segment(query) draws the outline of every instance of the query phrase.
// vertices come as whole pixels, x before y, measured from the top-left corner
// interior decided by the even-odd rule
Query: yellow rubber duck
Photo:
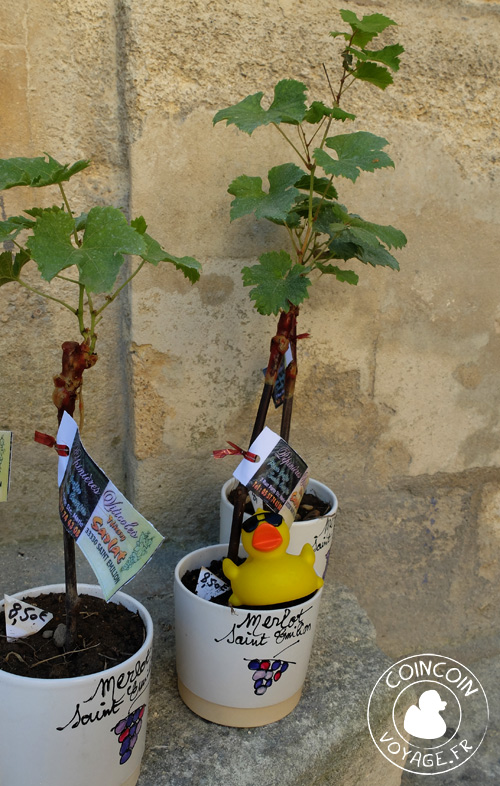
[[[323,581],[314,571],[315,555],[311,544],[305,544],[299,556],[286,553],[290,538],[289,529],[281,515],[259,509],[255,515],[244,521],[241,539],[249,558],[239,567],[229,557],[223,560],[223,573],[231,581],[232,594],[228,603],[233,606],[266,606],[293,601],[307,596],[323,586]]]

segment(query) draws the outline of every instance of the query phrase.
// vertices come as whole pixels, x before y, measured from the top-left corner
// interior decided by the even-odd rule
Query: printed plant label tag
[[[273,390],[272,396],[275,408],[279,408],[283,404],[285,395],[285,375],[286,369],[293,359],[292,349],[288,347],[282,360]],[[267,371],[267,368],[263,368],[263,374],[265,375]]]
[[[208,569],[202,567],[200,570],[198,581],[196,588],[196,594],[200,597],[207,600],[222,594],[226,592],[230,589],[230,585],[220,579]]]
[[[10,644],[19,638],[24,638],[34,634],[40,630],[53,618],[53,614],[38,608],[16,598],[5,594],[4,599],[5,624],[7,640]]]
[[[250,451],[257,454],[260,460],[256,463],[251,463],[243,458],[233,474],[236,478],[252,492],[258,495],[271,510],[281,514],[289,526],[293,523],[302,495],[301,489],[307,481],[307,465],[301,457],[281,437],[266,427],[250,447]]]
[[[76,422],[65,412],[57,434],[57,443],[69,446],[69,456],[60,456],[58,470],[60,516],[65,528],[74,538],[90,564],[98,580],[107,601],[145,566],[165,538],[136,510],[86,452],[81,442]]]
[[[288,525],[290,527],[295,519],[308,483],[310,474],[307,468],[304,474],[293,491],[291,495],[284,505],[280,512]]]
[[[262,501],[260,497],[256,494],[253,491],[249,490],[249,495],[251,503],[255,512],[259,509],[262,508]]]
[[[10,482],[11,455],[12,451],[12,432],[8,431],[0,431],[0,502],[3,502],[7,500]]]

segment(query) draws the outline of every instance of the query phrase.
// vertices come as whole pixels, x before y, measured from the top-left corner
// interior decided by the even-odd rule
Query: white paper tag
[[[196,594],[200,597],[207,600],[222,594],[230,589],[230,585],[216,576],[206,568],[201,567],[196,590]]]
[[[255,463],[243,459],[232,475],[250,490],[257,494],[270,509],[281,514],[289,527],[293,523],[307,480],[308,466],[299,455],[277,434],[266,427],[248,449],[259,456],[259,461]]]
[[[4,607],[7,640],[10,644],[18,638],[23,638],[32,635],[42,629],[53,617],[52,613],[40,609],[16,598],[4,594]]]

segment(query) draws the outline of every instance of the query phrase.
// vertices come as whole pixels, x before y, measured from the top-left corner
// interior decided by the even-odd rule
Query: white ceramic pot
[[[213,722],[228,726],[249,727],[264,725],[278,720],[291,712],[299,701],[309,662],[322,590],[318,591],[312,599],[275,610],[230,608],[212,603],[195,595],[182,584],[181,578],[187,570],[209,565],[212,560],[226,556],[227,547],[219,544],[192,552],[181,560],[176,567],[174,588],[176,631],[176,657],[179,692],[186,705],[198,715]]]
[[[306,491],[315,493],[321,500],[329,503],[328,512],[323,516],[303,522],[295,521],[290,528],[290,544],[287,551],[292,554],[299,554],[304,544],[311,543],[316,555],[315,568],[318,575],[324,578],[327,569],[333,535],[334,523],[338,507],[338,502],[336,496],[328,487],[316,480],[310,478]],[[233,511],[233,505],[228,499],[228,494],[237,486],[238,482],[235,478],[230,478],[223,486],[221,490],[220,511],[220,528],[219,539],[220,543],[229,543]],[[244,514],[244,519],[248,518],[250,514]]]
[[[150,615],[140,603],[124,593],[118,591],[111,602],[119,603],[142,617],[146,631],[146,638],[140,649],[125,662],[95,674],[75,678],[45,679],[17,676],[0,670],[0,785],[5,786],[136,786],[145,745],[152,649],[153,627]],[[66,591],[63,584],[39,587],[18,593],[14,597],[35,596]],[[79,594],[102,597],[100,587],[82,584],[78,586]],[[38,604],[43,608],[43,598]]]

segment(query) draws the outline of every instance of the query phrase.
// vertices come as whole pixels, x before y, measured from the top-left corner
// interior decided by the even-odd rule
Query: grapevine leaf
[[[146,246],[146,251],[140,255],[144,260],[156,266],[161,262],[166,261],[171,262],[175,267],[183,272],[184,276],[194,283],[200,278],[201,265],[198,261],[190,257],[177,258],[164,250],[159,243],[146,232],[147,224],[144,218],[141,216],[131,221],[131,225],[144,239]]]
[[[344,207],[337,203],[326,203],[321,206],[316,216],[315,225],[315,231],[321,234],[323,233],[332,236],[336,233],[332,229],[336,222],[343,222],[343,216],[347,214]]]
[[[250,135],[258,127],[272,123],[287,123],[296,125],[302,121],[306,113],[305,94],[308,88],[304,84],[295,80],[281,80],[274,88],[274,100],[267,111],[260,105],[264,94],[260,92],[247,97],[237,104],[218,111],[213,119],[213,125],[225,119],[227,125],[234,124],[241,130]]]
[[[244,267],[242,271],[244,286],[254,286],[250,293],[250,298],[255,301],[256,308],[262,314],[278,314],[280,310],[287,312],[291,304],[298,305],[308,298],[308,288],[311,282],[305,274],[310,270],[298,264],[294,264],[289,254],[285,251],[265,253],[259,257],[259,264],[249,267]]]
[[[363,227],[355,227],[351,225],[350,228],[344,227],[344,230],[347,230],[349,238],[362,245],[367,248],[373,247],[374,248],[378,247],[380,244],[375,234]]]
[[[359,80],[368,82],[378,87],[383,90],[393,83],[393,79],[387,68],[375,64],[371,62],[362,62],[357,65],[353,75]]]
[[[199,280],[201,269],[201,264],[194,258],[187,256],[180,258],[178,258],[170,254],[165,254],[164,261],[168,261],[174,264],[174,265],[178,270],[182,271],[183,275],[193,283]]]
[[[112,289],[121,266],[124,261],[124,255],[137,255],[141,256],[146,253],[147,247],[145,240],[134,227],[130,226],[121,210],[109,206],[107,207],[94,207],[89,211],[82,245],[77,249],[73,249],[73,263],[77,264],[80,274],[79,281],[83,283],[90,292],[102,293]],[[71,220],[73,226],[75,221]]]
[[[341,31],[333,31],[329,33],[333,38],[342,37],[344,37],[348,42],[351,38],[351,34],[347,32]]]
[[[399,264],[393,255],[381,244],[376,241],[372,235],[368,239],[366,231],[355,228],[352,229],[346,228],[339,237],[333,239],[329,244],[329,248],[334,258],[346,259],[356,258],[364,263],[374,266],[386,266],[399,271]]]
[[[363,48],[381,32],[390,26],[397,23],[382,14],[373,14],[364,16],[360,21],[354,12],[347,10],[341,10],[340,15],[345,22],[350,25],[354,35],[351,40],[351,43]],[[348,34],[343,34],[347,41],[351,38]]]
[[[28,239],[27,244],[33,258],[37,264],[43,279],[50,281],[62,270],[76,263],[72,256],[76,251],[71,242],[70,236],[74,230],[74,220],[66,211],[42,210],[33,227],[33,235]]]
[[[15,275],[13,268],[12,252],[6,251],[0,254],[0,286],[11,282],[16,280],[18,276]]]
[[[328,247],[331,255],[330,258],[339,259],[346,261],[357,257],[358,251],[358,246],[354,243],[349,241],[344,235],[342,235],[333,238],[330,242]]]
[[[380,225],[366,221],[356,216],[349,216],[349,224],[353,227],[357,227],[362,228],[376,235],[380,241],[390,248],[394,247],[399,249],[404,247],[407,243],[407,239],[403,232],[390,225]]]
[[[146,261],[156,266],[161,262],[165,261],[170,262],[175,265],[175,267],[183,272],[184,276],[194,283],[200,278],[201,265],[196,259],[187,256],[180,258],[174,256],[165,251],[157,241],[148,234],[144,233],[143,237],[146,244],[146,252],[141,254],[142,258]]]
[[[84,169],[90,165],[90,161],[80,160],[71,165],[62,165],[46,153],[48,160],[43,157],[29,158],[13,158],[0,160],[0,190],[5,190],[17,186],[41,187],[59,183],[69,180],[74,174]]]
[[[385,247],[380,244],[374,245],[370,244],[358,245],[358,252],[356,256],[359,260],[372,266],[386,266],[399,271],[399,264],[393,255],[389,253]]]
[[[313,197],[312,204],[312,211],[314,219],[314,230],[315,234],[321,234],[323,233],[331,235],[330,229],[330,225],[334,219],[331,212],[327,210],[335,203],[326,202],[318,197]],[[309,213],[309,199],[302,199],[294,205],[293,210],[300,218],[307,218]]]
[[[301,219],[300,215],[296,211],[295,206],[287,215],[286,219],[282,222],[274,222],[281,225],[285,225],[290,228],[298,228],[301,223]]]
[[[357,285],[360,277],[353,271],[340,269],[336,266],[329,264],[324,264],[320,262],[316,262],[316,267],[324,274],[333,274],[339,281],[348,283],[352,285]]]
[[[372,14],[364,16],[360,21],[354,12],[344,9],[339,12],[343,20],[350,25],[353,30],[361,30],[364,32],[371,32],[378,34],[390,26],[396,24],[393,20],[379,13]]]
[[[387,46],[379,50],[370,50],[366,49],[362,50],[350,49],[349,51],[353,53],[360,61],[373,61],[380,62],[386,65],[394,71],[399,71],[400,63],[399,55],[405,51],[403,46],[399,44],[395,44],[393,45]]]
[[[228,192],[236,197],[231,204],[230,218],[233,220],[247,214],[254,212],[257,218],[263,218],[280,221],[285,221],[288,213],[300,192],[294,184],[305,174],[296,164],[289,163],[274,167],[268,172],[269,188],[268,194],[262,190],[262,178],[243,175],[235,179],[228,188]]]
[[[30,209],[26,209],[24,212],[28,215],[34,218],[37,218],[49,212],[58,213],[62,212],[66,212],[63,208],[57,205],[53,205],[52,207],[43,208],[35,207]]]
[[[267,113],[273,118],[270,122],[280,123],[281,122],[296,125],[304,119],[306,108],[305,95],[307,91],[307,86],[303,83],[296,80],[286,79],[280,81],[276,86],[274,92],[274,99]]]
[[[213,125],[223,120],[227,120],[226,125],[234,124],[241,130],[250,135],[256,128],[265,123],[267,118],[265,110],[261,106],[261,101],[263,96],[263,92],[259,92],[245,98],[239,103],[225,109],[219,110],[213,118]]]
[[[15,256],[13,267],[13,273],[18,279],[22,268],[31,258],[30,254],[24,249],[21,249]]]
[[[131,221],[131,225],[139,234],[144,235],[147,228],[147,224],[143,216],[140,216],[135,219]]]
[[[0,243],[9,240],[14,240],[22,230],[31,228],[35,222],[22,216],[13,216],[4,221],[0,221]]]
[[[366,231],[379,240],[389,248],[402,248],[407,244],[407,239],[403,232],[390,225],[381,225],[366,221],[356,215],[348,213],[344,207],[337,203],[334,204],[330,203],[323,206],[318,215],[315,227],[317,232],[327,234],[333,237],[348,228],[357,228]]]
[[[83,213],[79,215],[81,216],[76,217],[75,220],[75,227],[76,231],[81,231],[85,229],[87,221],[88,215],[88,213]]]
[[[329,179],[325,178],[319,178],[313,177],[313,188],[314,192],[319,194],[326,199],[337,199],[338,195],[336,190],[331,183]],[[305,175],[294,184],[297,189],[308,191],[310,190],[310,175]]]
[[[336,151],[339,160],[334,159],[325,151],[318,148],[314,152],[314,157],[316,161],[324,170],[328,174],[345,177],[355,182],[361,170],[372,172],[376,169],[390,166],[394,167],[394,163],[386,153],[381,149],[389,143],[384,139],[368,132],[359,131],[348,134],[329,137],[325,143],[327,147]]]
[[[331,117],[338,120],[344,121],[347,119],[353,120],[357,117],[354,114],[347,112],[339,107],[328,107],[322,102],[318,101],[314,101],[306,113],[304,120],[311,124],[316,124],[325,116]]]

